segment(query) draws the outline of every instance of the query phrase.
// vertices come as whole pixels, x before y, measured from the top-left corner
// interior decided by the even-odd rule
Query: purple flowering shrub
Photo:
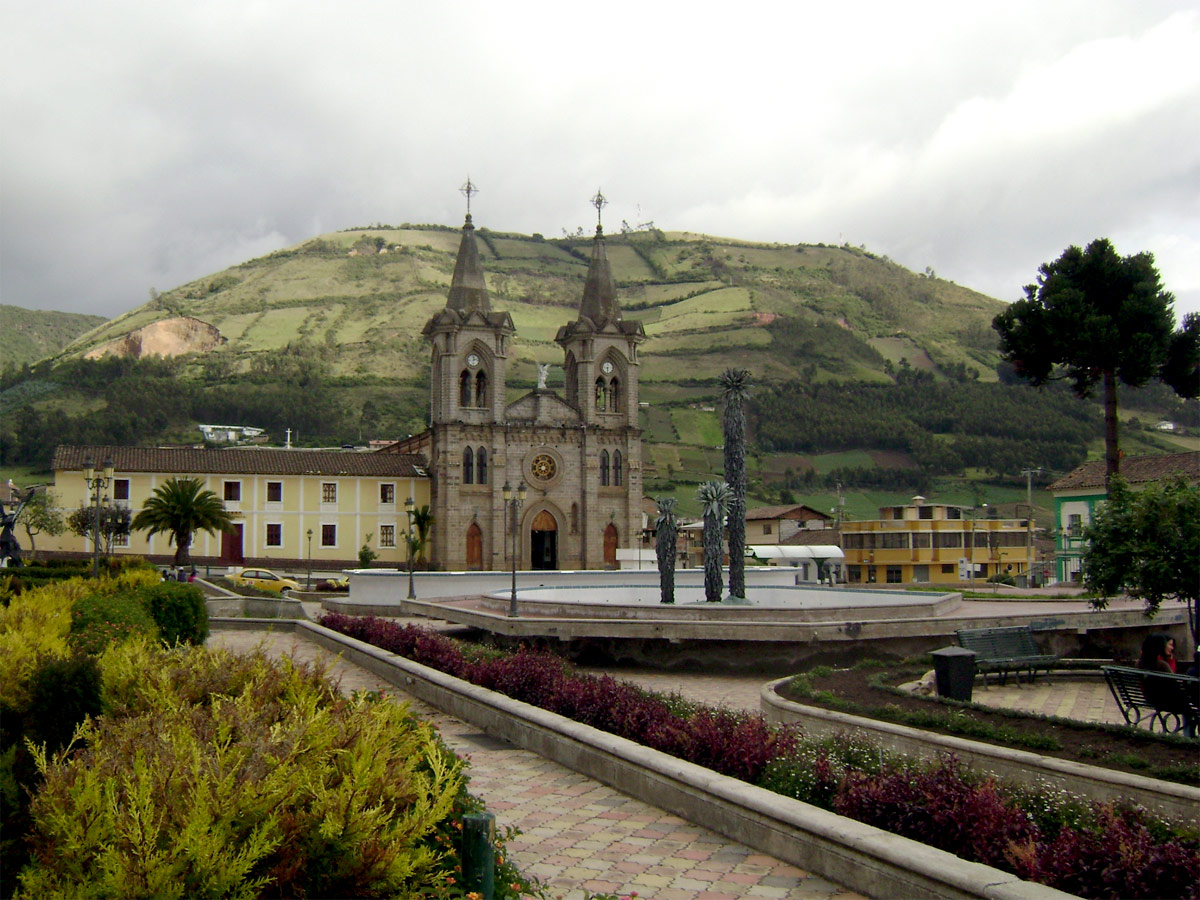
[[[676,715],[668,702],[627,683],[605,676],[578,674],[555,655],[522,649],[516,653],[471,660],[454,640],[411,625],[402,626],[382,619],[330,613],[321,618],[321,625],[481,686],[728,775],[754,782],[771,759],[794,752],[799,742],[794,728],[770,728],[760,716],[737,711],[701,708],[685,719]]]
[[[1194,833],[1177,832],[1141,811],[1071,800],[1069,809],[1030,814],[1031,796],[969,773],[952,756],[928,766],[910,766],[855,737],[803,741],[797,727],[768,725],[760,715],[683,703],[676,697],[662,697],[615,678],[576,673],[556,655],[525,650],[505,655],[464,649],[456,641],[414,626],[401,626],[385,620],[328,614],[320,620],[323,625],[422,664],[674,756],[956,854],[1083,897],[1104,898],[1153,896],[1200,900],[1200,842]]]

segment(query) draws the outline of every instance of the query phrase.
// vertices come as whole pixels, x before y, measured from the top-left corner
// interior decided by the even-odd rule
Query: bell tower
[[[516,330],[508,313],[492,311],[485,278],[480,261],[470,209],[470,197],[479,190],[468,180],[461,190],[467,198],[467,212],[446,305],[425,324],[422,334],[432,343],[430,425],[451,422],[477,424],[501,422],[504,415],[508,345]]]

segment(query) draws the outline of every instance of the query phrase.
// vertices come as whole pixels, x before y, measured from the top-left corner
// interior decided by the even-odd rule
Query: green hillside
[[[608,237],[609,256],[625,313],[644,322],[649,339],[643,349],[642,381],[650,401],[673,396],[677,386],[711,378],[729,365],[754,359],[764,378],[789,377],[816,363],[816,377],[883,378],[884,364],[905,357],[913,366],[967,365],[989,380],[997,362],[990,321],[1003,304],[951,283],[917,275],[859,248],[753,244],[690,234],[645,231]],[[419,379],[427,360],[419,329],[445,301],[460,233],[454,228],[406,227],[358,229],[326,235],[164,292],[153,301],[106,323],[69,347],[66,355],[77,356],[157,321],[185,315],[215,327],[228,342],[206,356],[222,356],[224,371],[250,371],[256,356],[273,353],[298,339],[338,349],[329,360],[331,376]],[[552,337],[578,304],[590,253],[590,238],[548,240],[479,229],[479,246],[495,306],[511,313],[518,329],[516,378],[534,380],[534,362],[558,362],[562,356]],[[797,358],[796,334],[822,329],[838,339],[814,342],[828,352]],[[782,320],[790,327],[771,329],[767,325]]]
[[[0,304],[0,368],[15,368],[57,354],[78,337],[106,321],[105,317],[53,311],[30,310],[15,306]]]
[[[997,503],[1024,488],[1023,467],[1062,473],[1100,446],[1100,409],[1056,389],[1040,391],[1001,382],[992,319],[1004,304],[958,285],[907,270],[860,247],[752,243],[688,233],[640,231],[608,237],[608,253],[625,316],[642,321],[648,336],[640,351],[647,494],[676,494],[685,512],[694,512],[695,484],[720,474],[722,463],[717,377],[727,367],[749,368],[757,385],[749,406],[751,492],[755,502],[788,502],[790,498],[831,506],[840,483],[848,509],[859,511],[885,495],[904,501],[913,493]],[[444,304],[461,235],[454,227],[405,225],[358,228],[321,236],[166,291],[145,305],[92,329],[27,373],[9,370],[0,381],[0,465],[45,466],[56,442],[196,442],[198,422],[254,425],[267,429],[272,441],[282,442],[285,428],[305,446],[400,438],[423,429],[427,420],[429,350],[420,333],[425,321]],[[536,363],[552,363],[549,387],[562,386],[562,352],[552,339],[578,308],[591,251],[591,237],[552,239],[479,230],[476,235],[494,306],[511,314],[518,332],[509,359],[509,400],[536,384]],[[1168,392],[1149,389],[1122,395],[1129,422],[1123,438],[1133,453],[1169,449],[1200,427],[1195,403],[1183,405]],[[1164,436],[1149,426],[1162,417],[1185,424],[1184,436]],[[129,346],[139,346],[146,359],[125,357]]]

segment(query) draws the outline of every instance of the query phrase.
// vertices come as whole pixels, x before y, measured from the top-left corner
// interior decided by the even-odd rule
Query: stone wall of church
[[[531,532],[540,515],[552,515],[556,533],[555,569],[604,568],[604,531],[610,524],[616,529],[618,546],[631,547],[640,538],[642,477],[639,432],[633,428],[607,429],[511,423],[507,426],[436,425],[432,453],[434,528],[437,563],[446,570],[470,569],[468,533],[474,524],[480,531],[481,569],[504,570],[511,566],[511,540],[502,493],[503,484],[509,483],[515,492],[522,480],[527,485],[527,498],[520,511],[518,569],[533,567]],[[464,484],[463,447],[488,449],[487,484]],[[622,453],[622,484],[602,485],[599,464],[602,451]],[[478,483],[478,472],[474,469],[471,480]]]

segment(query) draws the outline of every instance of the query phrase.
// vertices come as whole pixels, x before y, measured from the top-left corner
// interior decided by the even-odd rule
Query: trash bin
[[[971,701],[975,667],[975,651],[953,646],[933,651],[937,692],[939,696],[967,702]]]

